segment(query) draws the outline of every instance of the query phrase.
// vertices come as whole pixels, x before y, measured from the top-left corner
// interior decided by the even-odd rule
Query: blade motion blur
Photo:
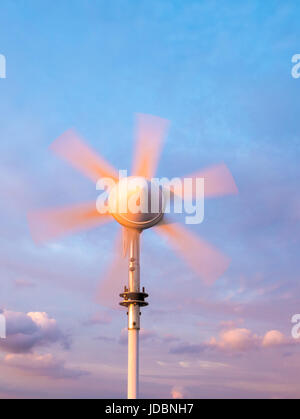
[[[167,211],[167,194],[184,199],[198,199],[195,189],[186,190],[188,183],[184,182],[181,188],[170,187],[168,192],[164,185],[153,182],[163,144],[168,132],[169,121],[152,115],[136,114],[136,143],[131,176],[120,177],[120,173],[95,151],[73,130],[67,131],[51,144],[49,149],[97,185],[109,185],[103,199],[77,205],[33,211],[28,215],[29,227],[35,243],[43,243],[73,232],[101,225],[115,220],[120,225],[123,234],[119,235],[114,250],[114,260],[105,277],[101,281],[97,295],[97,302],[110,307],[112,300],[116,308],[118,293],[122,300],[119,304],[127,309],[128,319],[128,398],[134,399],[139,397],[139,336],[141,308],[148,305],[146,299],[148,295],[140,283],[140,244],[141,234],[144,230],[154,227],[157,233],[167,238],[174,249],[201,280],[209,285],[221,277],[229,265],[229,259],[218,250],[198,237],[188,229],[165,218]],[[223,163],[190,175],[190,180],[204,179],[204,196],[210,198],[237,194],[238,190],[229,170]],[[124,265],[127,266],[128,283],[123,287],[123,291],[119,294],[123,279]]]

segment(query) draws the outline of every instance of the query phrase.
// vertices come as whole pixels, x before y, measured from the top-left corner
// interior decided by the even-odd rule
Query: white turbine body
[[[121,179],[110,192],[108,201],[109,207],[109,211],[118,222],[125,227],[139,230],[143,230],[151,227],[160,222],[163,216],[163,204],[164,204],[162,188],[158,186],[155,182],[150,182],[142,177],[132,177],[134,176]]]

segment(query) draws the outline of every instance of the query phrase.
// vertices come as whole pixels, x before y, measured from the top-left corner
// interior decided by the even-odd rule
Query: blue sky
[[[126,326],[125,315],[95,304],[94,297],[98,282],[112,256],[116,226],[111,225],[69,237],[42,247],[35,247],[29,233],[25,214],[32,208],[83,201],[96,195],[95,187],[47,151],[52,141],[72,126],[113,165],[121,169],[130,167],[133,148],[134,112],[150,113],[171,120],[171,127],[160,162],[157,175],[180,176],[211,164],[225,161],[236,181],[240,195],[206,202],[205,222],[193,229],[232,258],[231,267],[211,289],[204,286],[155,234],[146,231],[143,238],[143,281],[151,295],[151,304],[143,313],[142,396],[147,397],[168,397],[177,385],[186,397],[242,396],[281,397],[299,396],[299,345],[290,343],[291,316],[299,311],[299,222],[300,218],[299,173],[299,79],[291,78],[292,56],[300,51],[299,5],[293,1],[118,1],[5,1],[1,2],[0,51],[7,58],[7,78],[0,80],[1,223],[0,255],[1,283],[0,305],[14,321],[17,313],[40,312],[57,322],[55,338],[39,334],[29,351],[18,351],[19,358],[4,350],[0,356],[0,397],[38,397],[47,395],[73,397],[125,397],[126,350],[120,330]],[[244,347],[226,347],[228,332],[248,334]],[[262,343],[266,332],[275,330],[285,336],[281,344],[268,347]],[[71,341],[69,348],[64,347],[62,335]],[[215,337],[218,344],[209,343]]]

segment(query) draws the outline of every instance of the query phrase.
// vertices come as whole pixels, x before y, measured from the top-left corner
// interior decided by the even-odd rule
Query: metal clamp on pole
[[[125,285],[124,290],[125,291],[119,295],[124,299],[123,301],[119,303],[122,306],[127,307],[131,304],[139,305],[141,307],[147,306],[149,304],[145,300],[148,296],[147,292],[146,294],[144,287],[142,292],[129,292],[128,288]]]
[[[128,330],[132,330],[135,329],[140,330],[140,307],[144,307],[149,304],[145,300],[148,296],[143,287],[143,292],[130,292],[126,286],[124,288],[124,292],[119,295],[123,298],[123,301],[119,303],[122,306],[128,308]]]

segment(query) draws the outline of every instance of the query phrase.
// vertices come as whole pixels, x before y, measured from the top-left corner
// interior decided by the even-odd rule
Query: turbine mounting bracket
[[[128,288],[125,288],[124,292],[119,295],[123,298],[123,301],[119,303],[122,307],[127,307],[132,304],[137,305],[141,307],[144,307],[148,305],[148,302],[144,301],[146,300],[144,299],[148,297],[148,294],[144,292],[144,288],[142,292],[131,292],[126,289]]]

